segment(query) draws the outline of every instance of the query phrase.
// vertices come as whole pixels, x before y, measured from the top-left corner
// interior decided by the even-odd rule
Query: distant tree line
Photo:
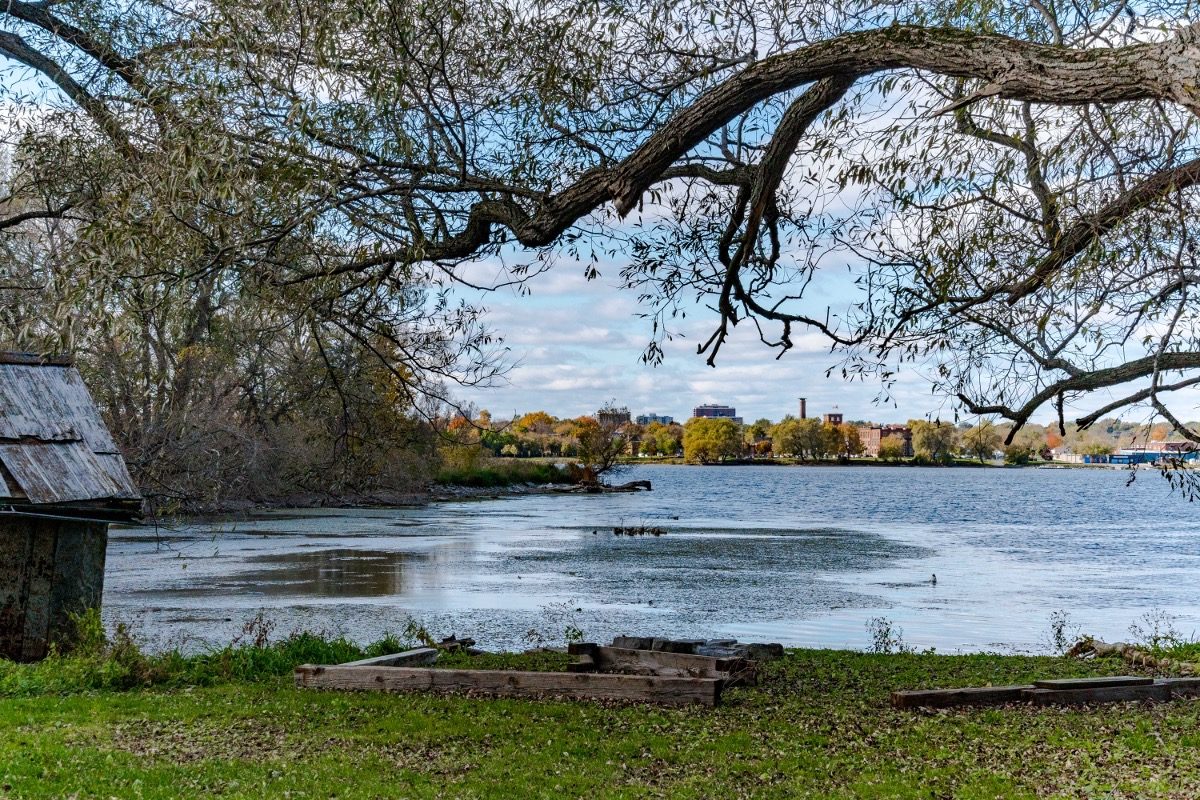
[[[907,452],[902,436],[884,436],[874,457],[887,462],[910,458],[916,463],[951,463],[958,459],[973,459],[982,463],[999,460],[1017,465],[1050,458],[1053,450],[1065,446],[1075,453],[1086,455],[1105,455],[1123,447],[1170,439],[1171,429],[1165,424],[1146,426],[1113,419],[1101,420],[1088,431],[1069,425],[1065,437],[1054,426],[1026,425],[1006,444],[1012,426],[985,419],[973,424],[912,419],[904,426],[911,435],[911,453]],[[730,419],[690,419],[683,428],[683,454],[688,461],[704,463],[755,457],[779,457],[810,461],[855,459],[866,454],[859,428],[868,424],[855,422],[836,424],[813,418],[798,419],[789,415],[776,424],[765,418],[739,427]]]
[[[799,419],[790,415],[777,422],[764,418],[740,425],[728,418],[692,418],[682,425],[654,422],[643,426],[630,422],[604,430],[594,417],[557,418],[542,410],[508,419],[494,419],[486,410],[454,422],[459,430],[474,430],[481,448],[494,457],[556,457],[587,462],[600,441],[626,458],[681,457],[690,462],[706,463],[755,458],[784,458],[808,461],[859,459],[867,454],[859,429],[872,424],[861,420],[835,424],[815,418]],[[1173,438],[1169,425],[1146,426],[1114,419],[1102,419],[1086,431],[1069,425],[1065,437],[1053,426],[1028,424],[1006,445],[1011,426],[986,419],[956,423],[911,418],[904,426],[911,435],[911,452],[907,452],[901,435],[882,437],[876,458],[885,462],[911,459],[916,463],[938,464],[964,460],[1021,464],[1050,459],[1052,450],[1065,446],[1075,453],[1090,455],[1109,454],[1120,448]]]

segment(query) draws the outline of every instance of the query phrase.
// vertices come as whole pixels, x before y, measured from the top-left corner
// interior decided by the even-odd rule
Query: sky
[[[512,287],[474,296],[486,309],[485,323],[506,341],[508,372],[489,387],[457,388],[453,396],[502,420],[540,409],[561,418],[593,414],[608,401],[628,408],[634,416],[653,413],[687,421],[694,407],[707,402],[733,406],[746,422],[762,418],[777,421],[788,414],[798,415],[798,398],[806,397],[809,417],[837,410],[847,421],[900,422],[920,418],[975,422],[976,418],[956,409],[955,399],[931,392],[932,381],[920,364],[905,364],[884,398],[878,378],[848,381],[839,374],[843,359],[820,334],[793,332],[794,347],[777,360],[777,351],[762,344],[750,322],[735,328],[712,368],[695,349],[711,335],[717,312],[695,307],[675,330],[684,335],[662,345],[666,355],[660,366],[643,363],[640,357],[651,335],[651,321],[642,318],[636,291],[619,289],[619,265],[600,264],[601,277],[588,281],[582,264],[562,259],[546,272],[529,279],[525,296]],[[834,269],[820,271],[806,296],[836,313],[851,303],[849,280]],[[1098,390],[1065,408],[1068,422],[1117,398],[1111,390]],[[1174,408],[1185,420],[1200,417],[1200,389],[1176,393]],[[496,265],[479,263],[467,275],[475,283],[495,281],[499,273]],[[1049,403],[1033,415],[1032,422],[1047,425],[1057,422],[1055,410]],[[1132,423],[1151,420],[1149,409],[1133,408],[1120,415]]]
[[[686,421],[695,406],[705,403],[731,404],[746,421],[765,417],[773,421],[798,412],[798,398],[806,397],[810,417],[837,410],[848,420],[899,422],[915,418],[955,420],[954,400],[933,393],[920,365],[905,365],[885,398],[878,378],[849,382],[840,376],[841,355],[830,352],[827,341],[817,334],[794,334],[795,347],[777,360],[777,352],[758,342],[756,330],[748,323],[734,329],[714,369],[695,350],[712,332],[716,312],[695,308],[676,329],[683,336],[664,343],[665,361],[656,367],[639,359],[651,335],[650,321],[640,318],[636,292],[617,289],[619,266],[602,266],[599,279],[586,280],[583,265],[563,259],[546,273],[529,280],[527,296],[510,287],[473,298],[487,307],[486,323],[506,340],[508,372],[489,387],[458,387],[453,394],[461,403],[471,403],[499,418],[541,409],[561,418],[592,414],[608,401],[629,408],[633,414],[658,413]],[[0,57],[0,75],[8,92],[62,100],[46,82]],[[836,311],[851,299],[841,290],[821,286],[819,281],[805,293]],[[1196,418],[1200,404],[1200,389],[1183,393],[1177,410],[1184,418]],[[1097,392],[1076,409],[1068,405],[1067,413],[1089,412],[1113,399],[1111,392]],[[482,262],[473,270],[484,284],[497,268]],[[1054,419],[1053,410],[1047,406],[1032,419],[1045,425]],[[833,287],[846,283],[834,275]]]
[[[750,324],[739,326],[722,349],[714,369],[695,350],[711,333],[716,313],[700,309],[683,321],[679,329],[684,336],[662,345],[667,357],[656,367],[639,360],[651,333],[650,320],[641,319],[635,291],[620,290],[616,267],[601,267],[601,277],[588,282],[582,265],[560,262],[549,271],[530,280],[528,297],[508,288],[481,296],[489,326],[505,338],[511,367],[504,380],[489,388],[457,389],[456,396],[500,418],[542,409],[559,418],[591,414],[608,401],[628,407],[634,415],[652,412],[686,420],[695,406],[705,403],[731,404],[746,421],[767,417],[775,422],[787,414],[798,415],[798,397],[806,397],[810,417],[837,409],[848,420],[900,421],[927,416],[953,418],[951,402],[930,393],[929,384],[915,369],[890,388],[893,402],[877,403],[881,385],[876,381],[847,383],[837,371],[827,379],[826,371],[841,364],[842,356],[830,352],[825,340],[814,334],[795,336],[795,347],[776,361],[777,352],[763,345]]]

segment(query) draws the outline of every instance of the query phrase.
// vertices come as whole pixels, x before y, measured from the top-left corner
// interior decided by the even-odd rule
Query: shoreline
[[[479,500],[497,500],[512,497],[559,494],[569,495],[579,493],[575,484],[540,484],[525,482],[493,486],[473,486],[450,484],[432,484],[422,491],[383,493],[337,497],[314,494],[285,497],[275,501],[232,501],[192,511],[156,514],[147,513],[139,525],[151,526],[177,520],[197,521],[251,519],[260,514],[285,511],[382,509],[393,508],[417,508],[437,503]],[[1098,470],[1129,469],[1123,465],[1049,462],[1019,465],[989,462],[985,463],[959,461],[952,464],[915,464],[908,461],[888,462],[867,459],[810,461],[786,459],[740,459],[721,462],[697,463],[671,458],[617,462],[618,468],[643,467],[694,467],[717,468],[754,467],[788,468],[801,467],[844,468],[849,467],[884,468],[989,469],[1073,469]]]
[[[881,461],[877,459],[821,460],[774,459],[734,459],[718,462],[688,462],[681,458],[620,460],[619,467],[644,466],[738,467],[743,466],[782,467],[861,467],[882,468],[993,469],[1029,469],[1033,468],[1100,469],[1126,468],[1126,465],[1101,464],[1081,464],[1049,461],[1024,464],[1010,464],[991,461],[985,462],[958,460],[952,463],[915,463],[911,460],[895,461]]]
[[[533,495],[574,493],[563,489],[570,484],[513,484],[504,486],[475,487],[471,486],[435,485],[422,492],[351,496],[338,498],[321,496],[283,498],[277,501],[235,501],[194,511],[145,515],[141,522],[131,526],[151,526],[177,520],[196,522],[252,519],[258,515],[276,512],[324,510],[361,510],[399,508],[418,508],[437,503],[476,500],[486,500]]]

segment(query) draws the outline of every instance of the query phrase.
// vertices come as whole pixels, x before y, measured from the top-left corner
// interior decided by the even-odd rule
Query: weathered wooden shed
[[[68,358],[0,351],[0,657],[26,661],[44,658],[51,644],[64,641],[74,632],[69,615],[100,606],[102,594],[108,524],[136,520],[142,503],[115,442],[106,427],[77,369]]]

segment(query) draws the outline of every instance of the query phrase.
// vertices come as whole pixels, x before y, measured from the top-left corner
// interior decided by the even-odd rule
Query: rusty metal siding
[[[46,441],[83,440],[93,453],[118,453],[118,449],[102,420],[78,371],[72,367],[0,364],[0,439],[16,440],[30,438]]]
[[[32,356],[0,353],[0,498],[39,505],[101,500],[136,500],[140,497],[115,443],[103,421],[78,371],[67,362],[35,363]]]
[[[0,443],[0,460],[33,504],[61,503],[102,498],[113,498],[128,494],[130,487],[120,485],[104,468],[86,444],[78,442]]]
[[[106,474],[122,490],[117,494],[113,495],[113,498],[135,500],[140,498],[140,493],[135,485],[124,460],[120,454],[99,453],[94,456]]]

